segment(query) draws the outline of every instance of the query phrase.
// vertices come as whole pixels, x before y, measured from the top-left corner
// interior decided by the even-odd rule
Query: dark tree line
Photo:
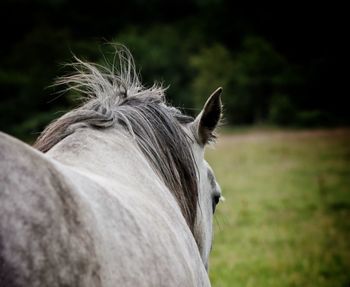
[[[345,75],[342,71],[343,61],[346,57],[341,42],[344,37],[344,26],[341,8],[324,6],[281,5],[272,9],[264,5],[245,7],[240,7],[232,1],[219,0],[185,1],[136,0],[124,1],[40,0],[32,1],[4,0],[0,4],[0,13],[3,44],[0,55],[0,129],[25,139],[31,139],[52,119],[77,104],[75,94],[66,94],[54,99],[55,88],[47,88],[56,77],[68,71],[61,64],[71,61],[73,53],[82,58],[102,63],[104,59],[113,57],[111,47],[105,42],[116,42],[124,44],[132,51],[145,83],[151,85],[154,80],[169,85],[168,98],[176,107],[189,108],[187,112],[194,113],[203,103],[210,92],[218,86],[224,86],[224,99],[227,121],[234,125],[262,123],[296,126],[324,126],[345,125],[350,123],[350,116],[347,110],[346,99]]]

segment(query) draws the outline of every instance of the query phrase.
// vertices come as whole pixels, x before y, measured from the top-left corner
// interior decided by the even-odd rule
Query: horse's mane
[[[119,59],[119,70],[113,64],[111,69],[98,65],[85,62],[75,57],[76,62],[70,65],[76,70],[73,74],[58,79],[57,84],[67,86],[66,90],[72,89],[80,93],[84,100],[81,106],[67,113],[53,122],[44,130],[35,143],[34,147],[45,153],[66,137],[75,132],[77,127],[83,125],[92,128],[109,128],[116,125],[124,127],[131,135],[154,169],[174,195],[190,228],[193,232],[196,215],[198,196],[196,166],[190,145],[190,139],[181,125],[191,122],[192,118],[183,114],[177,109],[166,104],[164,93],[165,89],[160,86],[154,85],[150,88],[145,88],[140,82],[136,72],[133,59],[130,53],[125,47],[116,52]]]

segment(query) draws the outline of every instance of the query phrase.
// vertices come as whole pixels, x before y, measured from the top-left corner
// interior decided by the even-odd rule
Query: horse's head
[[[221,191],[211,168],[204,158],[204,152],[206,145],[215,139],[215,135],[214,132],[221,118],[222,112],[221,96],[222,88],[218,88],[208,99],[200,113],[193,122],[189,124],[189,129],[195,140],[192,146],[194,158],[198,169],[198,203],[196,220],[193,232],[203,261],[207,269],[208,267],[208,261],[212,243],[213,233],[212,226],[215,209],[221,197]]]

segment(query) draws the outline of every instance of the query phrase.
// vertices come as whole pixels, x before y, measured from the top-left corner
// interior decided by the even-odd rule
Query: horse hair
[[[146,88],[141,84],[137,75],[132,54],[123,46],[116,53],[119,59],[119,70],[114,63],[110,69],[102,66],[85,62],[75,57],[76,62],[70,65],[75,69],[74,73],[68,76],[59,78],[55,84],[68,86],[65,90],[74,90],[80,93],[84,100],[82,105],[52,122],[40,135],[34,145],[39,151],[46,152],[66,137],[74,132],[78,126],[84,125],[90,128],[110,128],[117,125],[122,126],[133,138],[156,172],[175,197],[190,228],[193,233],[196,216],[198,196],[197,177],[197,170],[190,144],[191,140],[184,130],[182,126],[193,121],[191,117],[184,115],[177,109],[166,104],[165,99],[165,88],[154,84],[151,88]]]

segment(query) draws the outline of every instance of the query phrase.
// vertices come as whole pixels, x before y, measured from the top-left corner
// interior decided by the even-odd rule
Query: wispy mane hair
[[[57,84],[66,86],[66,90],[72,89],[79,92],[84,100],[81,106],[67,113],[53,122],[44,130],[35,143],[34,147],[45,153],[66,137],[75,132],[76,128],[83,126],[89,128],[112,128],[117,125],[123,127],[133,138],[155,171],[174,195],[191,230],[193,233],[196,215],[198,197],[197,174],[196,166],[190,145],[191,141],[182,126],[192,121],[192,118],[183,114],[177,109],[166,104],[164,93],[165,89],[160,86],[154,85],[150,88],[143,87],[138,78],[132,56],[125,47],[117,51],[119,62],[118,68],[114,63],[110,69],[83,61],[75,57],[76,62],[70,65],[74,70],[73,74],[58,79]]]

